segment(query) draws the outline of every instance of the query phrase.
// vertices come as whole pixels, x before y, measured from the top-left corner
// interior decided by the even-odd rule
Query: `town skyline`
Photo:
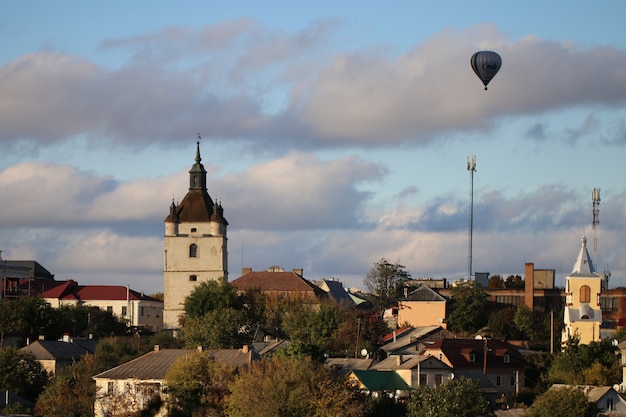
[[[171,5],[142,1],[126,4],[88,5],[71,0],[62,4],[6,4],[0,19],[0,200],[8,204],[0,211],[0,248],[4,260],[35,259],[59,279],[73,279],[81,284],[127,285],[147,293],[163,291],[163,225],[170,203],[184,197],[198,137],[210,196],[222,204],[228,221],[229,279],[239,278],[243,266],[258,271],[277,265],[289,270],[302,267],[306,279],[337,278],[347,287],[362,287],[363,278],[379,258],[404,265],[414,277],[458,279],[467,277],[469,177],[465,160],[475,155],[472,271],[504,275],[524,273],[524,263],[533,262],[537,268],[556,269],[556,285],[563,286],[585,235],[598,271],[611,271],[610,288],[626,285],[626,186],[623,181],[622,157],[626,143],[626,32],[621,21],[626,5],[614,0],[597,7],[577,0],[563,5],[533,2],[512,6],[489,1],[481,5],[428,5],[400,2],[386,9],[352,2],[299,5],[276,1],[259,5],[251,2],[215,7],[191,0]],[[502,55],[502,68],[486,90],[470,68],[470,55],[487,48]],[[592,189],[601,188],[599,224],[592,230]]]

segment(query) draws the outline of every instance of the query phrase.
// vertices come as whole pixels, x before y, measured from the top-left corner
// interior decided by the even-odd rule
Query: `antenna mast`
[[[468,156],[467,159],[467,169],[470,175],[469,192],[469,226],[468,249],[468,281],[472,279],[472,244],[473,230],[473,178],[476,171],[476,157],[474,154],[472,157]]]
[[[596,232],[596,227],[599,223],[599,215],[600,193],[600,188],[594,188],[592,192],[592,216],[593,214],[592,226],[594,237],[594,258],[593,260],[595,264],[597,261],[597,253],[598,247],[597,249],[598,244]]]

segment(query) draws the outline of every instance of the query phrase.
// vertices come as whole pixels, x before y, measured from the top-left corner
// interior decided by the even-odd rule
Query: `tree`
[[[188,347],[195,347],[200,345],[212,348],[234,348],[250,342],[253,335],[251,331],[257,327],[262,319],[263,307],[259,305],[263,299],[258,292],[250,291],[244,294],[238,294],[234,286],[225,281],[208,281],[202,283],[195,288],[185,300],[185,314],[181,320],[181,328],[180,337]]]
[[[615,353],[616,349],[608,339],[600,342],[592,342],[587,345],[580,345],[577,338],[571,338],[563,351],[554,355],[552,363],[545,378],[548,383],[557,383],[575,385],[581,384],[594,385],[612,385],[621,381],[621,373],[618,358]]]
[[[224,415],[223,411],[224,399],[229,392],[228,385],[233,382],[236,372],[235,368],[223,362],[216,362],[205,352],[198,352],[192,355],[179,358],[168,371],[166,377],[170,400],[170,415],[174,417],[179,416],[192,416],[197,415],[220,416]]]
[[[523,289],[525,287],[525,283],[519,275],[510,275],[505,279],[504,284],[505,288],[521,288]]]
[[[11,391],[24,398],[34,402],[48,382],[48,375],[39,362],[30,354],[19,352],[15,347],[6,347],[0,350],[0,392]]]
[[[493,275],[489,277],[488,286],[488,288],[493,289],[505,288],[505,284],[504,281],[500,275]]]
[[[412,394],[407,403],[407,417],[447,417],[451,416],[460,417],[491,417],[495,415],[488,402],[479,389],[479,382],[468,378],[461,377],[453,380],[446,384],[437,386],[420,385]]]
[[[364,279],[364,284],[369,292],[378,298],[379,307],[386,308],[392,300],[399,296],[404,283],[410,279],[411,275],[406,271],[406,267],[397,263],[393,264],[389,263],[384,257],[377,261]]]
[[[452,288],[451,293],[450,307],[451,311],[447,320],[449,329],[456,332],[467,333],[474,333],[485,326],[488,321],[489,309],[488,296],[485,290],[479,286],[474,282],[469,282]]]
[[[231,386],[231,394],[226,397],[226,414],[230,417],[266,417],[283,416],[306,417],[357,417],[362,415],[362,405],[357,399],[357,394],[332,375],[330,370],[310,359],[287,356],[261,360],[250,365],[248,369],[241,371]]]
[[[528,409],[527,417],[552,417],[557,416],[580,417],[590,417],[598,415],[599,411],[595,403],[590,403],[584,392],[576,387],[570,388],[563,387],[550,389],[536,399],[532,407]]]
[[[506,340],[516,339],[519,333],[514,323],[515,310],[512,308],[506,308],[490,314],[487,326],[492,334],[499,339]]]
[[[78,362],[56,374],[49,385],[45,389],[37,400],[34,411],[36,416],[55,417],[88,417],[94,415],[93,407],[96,396],[96,385],[91,377],[93,372],[93,358],[87,354]]]

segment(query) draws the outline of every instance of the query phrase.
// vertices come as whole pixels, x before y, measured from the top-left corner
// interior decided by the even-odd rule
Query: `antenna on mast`
[[[470,175],[469,194],[469,225],[468,248],[468,280],[472,280],[472,249],[473,241],[472,243],[473,233],[473,178],[476,171],[476,156],[472,155],[467,157],[467,169]]]
[[[600,188],[594,188],[592,192],[592,216],[593,214],[592,226],[594,237],[594,263],[597,262],[597,243],[596,227],[599,223],[599,215],[600,193]]]

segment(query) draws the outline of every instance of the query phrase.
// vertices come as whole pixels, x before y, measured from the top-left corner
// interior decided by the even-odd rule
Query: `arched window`
[[[583,303],[589,303],[591,298],[591,291],[589,286],[585,285],[582,285],[580,289],[580,302]]]
[[[192,258],[198,257],[198,246],[195,244],[191,244],[189,248],[189,257],[194,257]]]

